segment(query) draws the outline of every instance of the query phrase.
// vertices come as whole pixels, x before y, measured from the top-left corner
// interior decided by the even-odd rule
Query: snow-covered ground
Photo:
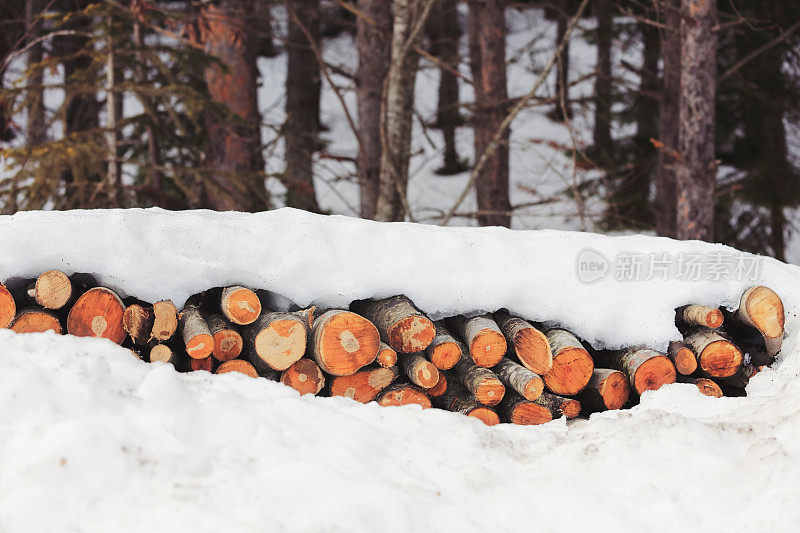
[[[629,530],[794,531],[800,517],[800,363],[797,310],[800,306],[800,269],[769,259],[759,259],[721,246],[648,237],[609,237],[578,233],[387,224],[283,210],[255,215],[131,210],[24,214],[0,218],[0,278],[34,275],[47,268],[99,273],[103,283],[146,299],[172,297],[179,306],[190,293],[210,286],[237,282],[274,290],[304,304],[344,305],[355,298],[405,292],[431,315],[507,307],[525,316],[563,324],[597,345],[620,346],[643,343],[659,348],[678,335],[672,323],[674,306],[691,302],[735,306],[743,289],[759,282],[781,294],[787,310],[787,336],[779,363],[752,379],[746,398],[708,398],[689,385],[671,385],[647,394],[633,410],[601,414],[566,425],[561,419],[538,427],[494,426],[442,411],[360,405],[347,399],[302,397],[280,384],[237,375],[177,374],[170,365],[142,363],[109,341],[0,331],[0,531],[494,531]],[[657,254],[666,273],[631,275],[628,258]],[[680,280],[681,258],[700,257],[702,279],[710,275],[721,280]],[[722,257],[728,265],[758,268],[721,273]]]

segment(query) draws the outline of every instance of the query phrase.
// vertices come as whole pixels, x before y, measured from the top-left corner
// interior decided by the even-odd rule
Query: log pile
[[[504,423],[535,426],[563,416],[567,419],[633,406],[645,392],[676,382],[695,385],[702,394],[712,397],[742,396],[751,377],[773,362],[782,345],[785,318],[783,303],[776,293],[763,285],[745,290],[736,311],[692,303],[675,309],[675,324],[681,335],[663,352],[641,346],[618,350],[597,350],[563,327],[547,327],[503,309],[492,313],[453,316],[433,322],[405,296],[355,301],[347,309],[272,309],[280,299],[264,291],[237,285],[213,288],[190,297],[180,311],[170,300],[149,303],[132,297],[122,298],[111,289],[100,285],[90,276],[50,270],[37,277],[0,284],[0,326],[21,333],[46,332],[104,338],[130,349],[140,360],[171,365],[183,372],[235,373],[277,381],[303,394],[347,398],[362,403],[375,402],[383,406],[417,405],[424,409],[434,407],[475,418],[488,425]]]

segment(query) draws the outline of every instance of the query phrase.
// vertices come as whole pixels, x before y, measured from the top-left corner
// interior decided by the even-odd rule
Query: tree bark
[[[29,145],[36,146],[43,144],[47,138],[45,110],[43,94],[43,90],[40,88],[43,82],[41,71],[37,71],[27,82],[33,89],[33,96],[27,110],[27,140]],[[36,29],[41,26],[41,21],[37,19],[43,7],[43,0],[25,0],[25,26],[31,46],[28,50],[26,60],[29,67],[43,61],[43,45],[39,42],[33,43],[42,33]]]
[[[720,327],[723,323],[723,314],[718,308],[709,306],[692,304],[678,308],[676,312],[676,318],[679,323],[695,326],[702,326],[714,329]]]
[[[358,105],[360,144],[357,162],[357,171],[360,188],[360,217],[371,219],[375,217],[377,204],[381,155],[381,107],[383,99],[383,89],[390,65],[392,15],[391,4],[388,0],[358,0],[358,6],[365,17],[357,17],[357,38],[356,42],[359,58],[358,69],[356,75],[356,90]]]
[[[716,59],[717,37],[715,29],[717,22],[716,0],[683,0],[681,14],[681,66],[679,126],[678,139],[681,159],[676,168],[677,202],[677,238],[713,241],[714,201],[716,182],[715,143],[715,129]]]
[[[458,413],[478,419],[490,426],[495,425],[499,423],[499,418],[496,412],[485,405],[479,403],[473,395],[459,384],[454,382],[450,383],[445,393],[435,399],[436,405],[443,409]]]
[[[546,407],[551,413],[553,419],[563,416],[569,419],[575,418],[580,414],[582,406],[579,401],[571,398],[567,398],[546,392],[543,392],[539,398],[533,403]]]
[[[611,49],[613,30],[613,19],[612,14],[613,4],[612,0],[596,0],[594,5],[597,21],[597,71],[595,81],[595,111],[593,135],[594,149],[596,154],[604,161],[609,161],[613,151],[611,132],[612,68],[611,59]]]
[[[436,172],[444,175],[456,173],[464,170],[457,151],[455,140],[456,127],[460,124],[459,97],[459,80],[453,70],[457,70],[460,60],[458,51],[461,32],[459,24],[456,0],[438,0],[434,5],[427,26],[427,32],[430,45],[430,51],[440,62],[436,127],[442,132],[444,140],[444,166]]]
[[[181,312],[179,316],[179,325],[185,348],[188,355],[194,359],[203,359],[211,355],[214,347],[214,340],[207,323],[197,307],[188,304]]]
[[[375,219],[383,221],[403,220],[407,210],[406,199],[413,113],[413,104],[418,54],[411,49],[419,43],[419,32],[430,10],[431,0],[394,0],[394,18],[391,51],[391,61],[384,92],[384,100],[381,118],[381,129],[382,149],[379,176],[379,185]]]
[[[220,0],[204,4],[201,14],[207,28],[204,36],[205,52],[220,59],[221,64],[212,63],[205,69],[205,78],[212,100],[226,107],[230,114],[210,112],[207,118],[208,141],[207,158],[210,173],[204,181],[205,205],[211,209],[222,210],[258,211],[267,208],[268,201],[261,174],[263,167],[261,152],[260,117],[257,100],[256,40],[249,23],[252,12],[252,1]]]
[[[663,65],[661,100],[659,115],[658,141],[659,147],[657,160],[655,213],[656,217],[656,228],[659,235],[673,238],[677,236],[677,198],[676,169],[679,146],[678,138],[680,101],[681,55],[680,22],[680,0],[660,0],[664,26],[661,30],[661,54]]]
[[[569,42],[567,41],[559,58],[557,66],[555,96],[557,100],[551,116],[559,120],[563,120],[566,115],[567,120],[572,117],[572,112],[569,95],[569,80],[570,48]],[[556,48],[564,41],[570,17],[570,0],[557,0],[556,14],[557,18],[557,29],[555,46]]]
[[[476,163],[505,118],[508,110],[508,100],[506,84],[506,65],[505,56],[506,34],[504,0],[483,0],[469,2],[470,51],[478,56],[471,59],[476,96],[473,123],[475,131],[475,157]],[[476,188],[479,224],[486,226],[511,226],[511,207],[509,195],[509,144],[510,128],[506,128],[496,149],[482,169],[476,181]]]
[[[284,133],[286,149],[286,169],[283,181],[287,189],[286,205],[314,212],[319,212],[313,177],[313,154],[318,150],[319,98],[321,87],[320,69],[314,49],[320,50],[320,25],[319,0],[285,0],[285,6],[289,14],[286,45],[287,57],[286,100],[286,121],[284,127]]]
[[[513,391],[508,391],[501,403],[495,408],[503,422],[511,423],[519,425],[537,425],[549,422],[553,419],[552,414],[548,408],[525,398]]]

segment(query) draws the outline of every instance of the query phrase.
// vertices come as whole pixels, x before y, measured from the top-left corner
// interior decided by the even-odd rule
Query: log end
[[[579,401],[571,398],[565,398],[562,404],[560,409],[563,414],[567,419],[571,419],[576,417],[580,415],[581,409],[581,405]]]
[[[467,416],[480,420],[488,426],[493,426],[499,424],[500,422],[499,418],[496,412],[486,407],[477,407],[469,412]]]
[[[706,316],[705,325],[710,328],[715,329],[719,327],[723,324],[724,318],[723,313],[718,309],[715,308],[710,310]]]
[[[552,415],[550,410],[543,406],[529,402],[521,402],[514,407],[510,414],[509,422],[518,425],[537,425],[546,423],[552,420]]]
[[[214,347],[214,339],[211,334],[203,333],[194,336],[186,342],[186,353],[193,359],[203,359],[210,356],[212,354]]]
[[[219,365],[214,373],[217,374],[222,374],[232,372],[236,372],[244,374],[250,377],[257,378],[258,374],[256,370],[251,363],[240,359],[235,359],[233,360],[227,361]]]
[[[4,285],[0,283],[0,328],[9,328],[14,320],[16,313],[16,305],[12,295]]]
[[[396,365],[398,358],[397,352],[389,346],[384,343],[380,343],[380,350],[376,358],[376,362],[383,368],[390,368]]]
[[[325,379],[323,373],[315,362],[308,359],[303,358],[297,361],[283,372],[280,380],[283,384],[293,388],[298,391],[301,395],[308,394],[316,395],[321,391],[325,384]]]
[[[255,338],[255,352],[272,368],[279,371],[286,370],[306,353],[307,333],[307,328],[298,318],[276,319],[265,328],[258,332]]]
[[[223,329],[213,334],[214,342],[214,347],[211,354],[218,360],[222,362],[234,359],[241,355],[243,348],[243,338],[238,332],[232,329]]]
[[[543,376],[546,387],[554,393],[560,395],[575,395],[582,391],[586,386],[591,378],[594,368],[594,363],[588,352],[582,348],[569,347],[562,350],[553,357],[553,364],[550,371]]]
[[[634,387],[638,394],[641,394],[648,390],[656,390],[666,384],[675,383],[677,377],[675,367],[672,362],[668,357],[662,355],[652,357],[643,362],[638,368],[634,376]]]
[[[630,392],[630,387],[628,377],[622,372],[618,371],[614,371],[605,379],[598,389],[603,401],[604,406],[609,410],[616,410],[621,408],[627,402]]]
[[[677,372],[683,375],[689,375],[695,372],[697,368],[697,359],[693,351],[687,346],[682,346],[684,347],[677,348],[674,353],[674,361]]]
[[[60,309],[66,305],[72,296],[72,285],[67,275],[60,271],[56,270],[49,270],[38,277],[35,284],[35,299],[38,304],[47,309]]]
[[[699,357],[699,365],[706,374],[712,377],[720,378],[729,377],[735,374],[742,364],[743,356],[740,350],[732,343],[724,339],[712,342],[705,347]]]
[[[542,375],[546,374],[552,367],[553,361],[550,344],[545,334],[534,328],[524,328],[514,338],[514,347],[521,364],[533,372]]]
[[[723,392],[719,385],[712,380],[707,378],[699,378],[693,381],[693,382],[697,387],[702,394],[708,396],[712,397],[719,398],[723,396]]]
[[[202,358],[189,358],[189,366],[192,371],[202,371],[213,372],[216,362],[213,356],[209,356]]]
[[[405,353],[411,353],[424,351],[431,343],[436,333],[435,327],[431,320],[421,315],[410,315],[399,320],[392,325],[388,332],[389,342],[390,346],[398,352]]]
[[[758,286],[746,291],[744,306],[752,324],[766,337],[775,339],[783,336],[785,324],[785,318],[784,307],[781,298],[770,288],[763,286]]]
[[[231,322],[241,325],[247,325],[252,323],[261,315],[261,303],[255,292],[244,287],[237,287],[232,290],[225,292],[221,306],[223,313]]]
[[[57,334],[62,334],[62,327],[57,317],[47,312],[41,311],[32,310],[21,312],[16,318],[11,326],[11,330],[17,333],[36,333],[48,331],[53,331]]]
[[[131,337],[134,343],[141,345],[148,341],[152,330],[153,320],[153,314],[151,310],[135,303],[125,308],[123,315],[123,328]]]
[[[70,311],[67,320],[67,332],[73,335],[83,337],[95,337],[106,338],[118,344],[122,343],[127,335],[123,325],[123,318],[125,307],[121,299],[110,289],[103,287],[96,287],[89,290],[80,297]]]
[[[432,407],[430,399],[423,391],[411,386],[394,387],[382,393],[377,402],[382,406],[393,406],[412,405],[414,404],[421,405],[423,409]]]
[[[152,338],[163,341],[171,338],[175,333],[178,327],[177,309],[173,302],[169,300],[165,300],[153,303],[154,320],[151,335]]]
[[[315,328],[323,328],[316,337],[315,346],[316,355],[324,364],[323,368],[329,373],[338,376],[350,375],[375,360],[380,347],[380,338],[377,328],[369,321],[358,314],[347,311],[340,311],[330,316],[316,320]]]
[[[436,366],[428,360],[422,359],[413,369],[413,377],[412,381],[424,389],[430,389],[438,383],[439,379],[439,372]]]
[[[497,378],[486,377],[479,382],[475,392],[475,396],[478,401],[484,405],[491,406],[497,405],[502,399],[505,393],[505,387]]]
[[[453,368],[460,360],[462,355],[462,350],[458,343],[453,341],[446,341],[434,346],[429,352],[429,356],[432,363],[440,370],[448,370]]]
[[[475,335],[470,346],[470,354],[475,364],[481,367],[491,367],[499,363],[502,358],[506,353],[507,349],[507,342],[504,336],[498,331],[486,329]]]
[[[448,385],[448,379],[444,372],[439,372],[439,378],[436,384],[427,391],[428,396],[432,397],[437,398],[443,395],[447,391]]]
[[[538,376],[534,378],[529,380],[525,384],[523,397],[528,400],[533,401],[539,398],[544,390],[544,381]]]
[[[152,363],[157,361],[165,363],[172,363],[174,364],[176,357],[173,351],[167,346],[163,344],[157,344],[151,348],[149,356],[149,361]]]

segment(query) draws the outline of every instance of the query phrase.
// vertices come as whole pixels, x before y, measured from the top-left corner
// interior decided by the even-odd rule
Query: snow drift
[[[800,519],[800,415],[800,357],[797,353],[798,268],[715,245],[647,237],[613,237],[576,233],[385,224],[285,210],[256,214],[130,210],[19,214],[0,218],[0,278],[34,276],[48,268],[96,273],[104,284],[144,299],[173,298],[178,306],[191,294],[211,286],[238,283],[273,290],[302,305],[342,306],[357,298],[405,293],[433,316],[505,308],[531,319],[561,324],[598,347],[643,344],[660,349],[679,335],[673,324],[674,307],[688,303],[736,306],[744,288],[766,283],[782,296],[787,312],[787,338],[777,366],[752,378],[746,398],[708,398],[691,385],[674,384],[645,394],[639,406],[566,425],[561,419],[539,427],[483,426],[480,422],[442,411],[360,405],[343,398],[308,398],[280,384],[236,375],[178,374],[169,365],[141,363],[109,341],[0,331],[0,531],[273,531],[542,530],[635,528],[788,529]],[[679,276],[685,257],[698,257],[707,268],[699,280]],[[631,256],[646,262],[642,270],[629,269]],[[720,273],[721,257],[732,270]],[[757,269],[736,270],[743,262]]]

